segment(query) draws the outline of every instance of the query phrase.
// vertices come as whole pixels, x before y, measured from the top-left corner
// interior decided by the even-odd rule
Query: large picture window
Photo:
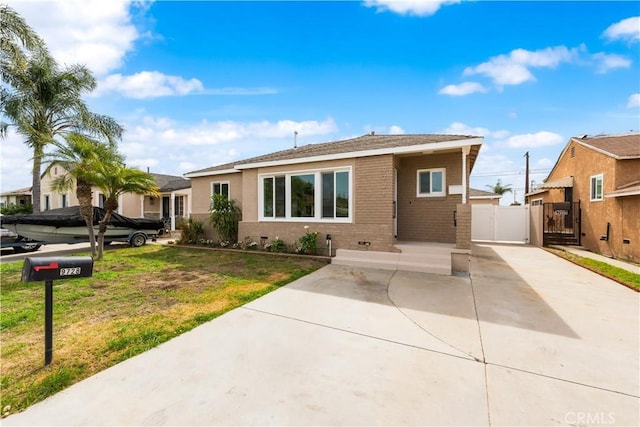
[[[442,168],[437,169],[426,169],[417,171],[417,196],[422,197],[445,196],[446,194],[445,190],[446,186],[446,169]]]
[[[603,200],[603,174],[599,174],[591,177],[590,180],[590,201],[598,201]]]
[[[299,219],[329,221],[349,221],[351,217],[350,201],[351,197],[350,170],[323,170],[321,171],[310,171],[270,176],[263,176],[259,177],[260,193],[260,207],[261,219],[288,219],[295,220]]]

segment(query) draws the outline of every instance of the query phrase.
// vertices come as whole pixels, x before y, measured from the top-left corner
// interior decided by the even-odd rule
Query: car
[[[5,228],[0,228],[0,245],[2,250],[8,250],[12,249],[15,253],[28,252],[33,252],[38,250],[42,246],[40,243],[31,241],[31,240],[17,234]]]

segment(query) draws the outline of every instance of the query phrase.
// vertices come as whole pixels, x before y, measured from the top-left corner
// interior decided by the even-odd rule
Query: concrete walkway
[[[331,265],[138,356],[98,374],[20,413],[2,420],[2,425],[497,425],[638,425],[640,408],[639,373],[639,294],[534,247],[478,245],[473,248],[470,278],[437,276],[421,273],[398,272]]]

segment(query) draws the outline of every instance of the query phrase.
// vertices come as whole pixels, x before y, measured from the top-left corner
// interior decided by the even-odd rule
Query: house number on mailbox
[[[81,267],[74,267],[72,268],[60,268],[60,276],[75,276],[80,275],[81,271]]]

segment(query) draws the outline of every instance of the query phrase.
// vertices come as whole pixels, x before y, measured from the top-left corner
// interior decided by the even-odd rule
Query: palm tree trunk
[[[39,213],[41,210],[41,179],[42,149],[35,146],[34,151],[33,163],[32,180],[32,199],[33,213]]]
[[[80,209],[80,214],[84,219],[87,226],[91,251],[93,257],[96,258],[97,254],[95,236],[93,224],[92,188],[91,184],[82,179],[77,179],[76,195],[78,198]]]
[[[113,212],[118,209],[118,203],[117,198],[108,198],[105,202],[105,216],[99,224],[98,235],[98,249],[97,260],[101,260],[103,258],[104,246],[104,236],[111,217]]]

